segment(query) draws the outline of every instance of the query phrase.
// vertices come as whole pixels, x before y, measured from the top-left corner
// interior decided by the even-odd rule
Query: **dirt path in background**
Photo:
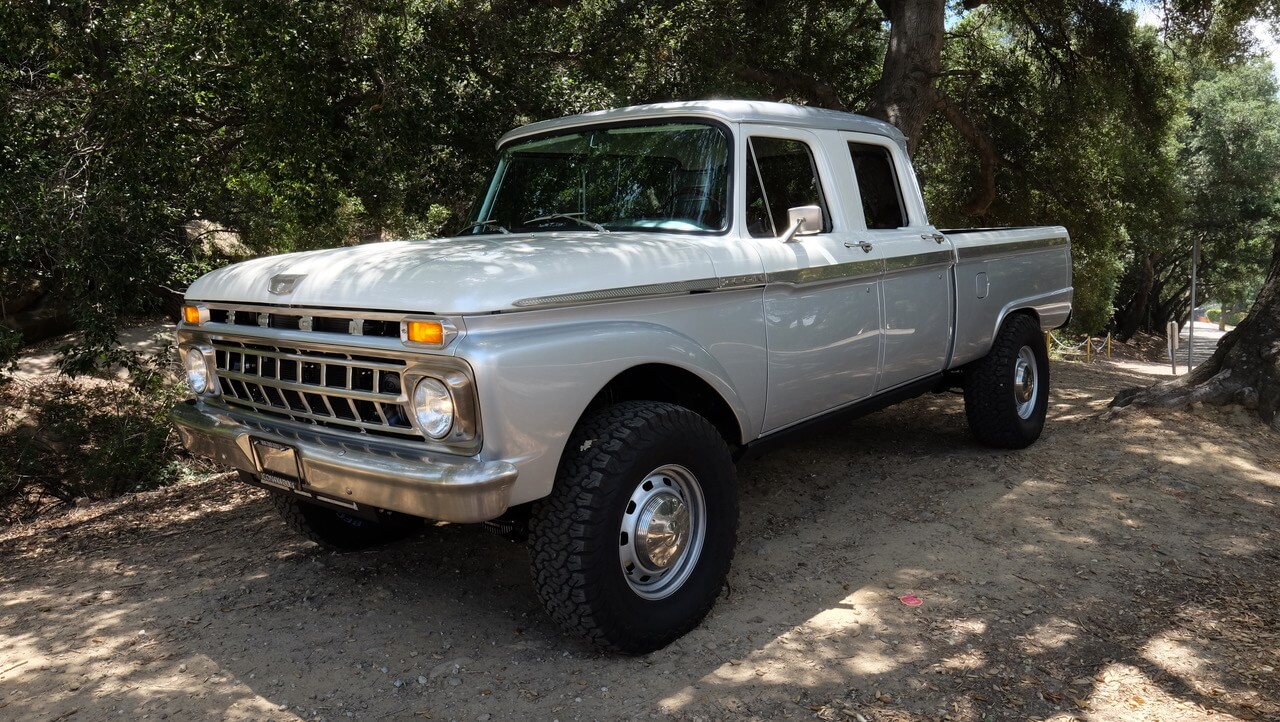
[[[1050,425],[1042,442],[1022,453],[979,449],[966,433],[959,396],[925,397],[840,427],[740,468],[743,519],[731,586],[703,626],[665,650],[640,658],[614,658],[559,634],[533,597],[525,550],[473,527],[435,526],[413,541],[366,554],[330,555],[286,532],[260,494],[224,476],[78,509],[28,527],[0,531],[0,718],[30,720],[167,719],[551,719],[1098,720],[1280,719],[1280,519],[1280,438],[1243,414],[1209,409],[1158,417],[1096,418],[1116,390],[1151,378],[1115,367],[1056,364]],[[924,600],[915,608],[898,600],[909,593]]]

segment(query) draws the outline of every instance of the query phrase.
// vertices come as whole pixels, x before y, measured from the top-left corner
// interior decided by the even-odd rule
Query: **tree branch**
[[[962,210],[966,215],[976,217],[985,215],[996,198],[996,171],[1001,162],[994,143],[989,134],[977,125],[947,96],[939,90],[936,94],[937,107],[950,124],[970,143],[979,156],[980,170],[979,184],[969,202]]]
[[[805,99],[819,106],[837,110],[847,111],[848,108],[831,85],[806,73],[793,70],[780,71],[768,70],[740,64],[735,69],[735,74],[744,79],[767,85],[779,90],[789,90],[798,94]]]

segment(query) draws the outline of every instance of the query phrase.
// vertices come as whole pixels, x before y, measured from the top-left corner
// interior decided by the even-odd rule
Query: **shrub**
[[[1232,326],[1236,326],[1240,324],[1246,315],[1245,311],[1231,311],[1226,314],[1226,324]],[[1223,316],[1223,311],[1220,309],[1211,309],[1206,312],[1206,315],[1212,323],[1219,323]]]
[[[0,418],[0,515],[12,520],[29,514],[52,501],[71,502],[79,498],[101,499],[160,486],[178,479],[183,469],[176,456],[180,448],[167,416],[172,405],[183,393],[176,384],[156,382],[138,386],[115,380],[58,378],[28,384],[12,382],[1,391],[4,414]]]

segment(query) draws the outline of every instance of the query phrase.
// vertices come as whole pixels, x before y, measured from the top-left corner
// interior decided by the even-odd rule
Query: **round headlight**
[[[184,356],[187,383],[193,392],[198,395],[206,392],[209,386],[209,373],[207,364],[204,354],[198,349],[188,349]]]
[[[454,416],[454,405],[452,396],[446,386],[439,380],[432,378],[422,378],[417,383],[414,390],[413,401],[414,411],[420,430],[431,438],[439,439],[445,437],[452,427]]]

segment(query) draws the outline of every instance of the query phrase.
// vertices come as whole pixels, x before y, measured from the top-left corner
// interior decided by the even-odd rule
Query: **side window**
[[[831,225],[812,153],[808,145],[802,141],[754,136],[748,143],[747,184],[747,224],[749,233],[754,237],[777,237],[788,228],[788,209],[799,206],[816,205],[823,209],[823,232],[831,231]]]
[[[895,229],[908,225],[899,185],[889,149],[881,146],[850,142],[849,146],[860,194],[867,229]]]

